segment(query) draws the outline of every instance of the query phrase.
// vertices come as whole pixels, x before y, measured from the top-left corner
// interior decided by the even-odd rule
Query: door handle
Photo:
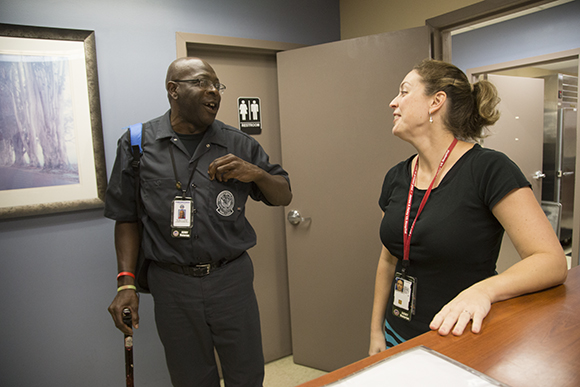
[[[305,218],[303,218],[298,210],[292,210],[288,212],[287,219],[291,225],[298,225],[302,222],[307,221],[311,221],[311,217]]]
[[[536,171],[535,174],[531,177],[536,180],[542,179],[546,177],[546,175],[539,170],[540,171]]]
[[[564,172],[560,170],[559,172],[558,170],[557,176],[560,177],[570,176],[574,175],[574,171],[566,172]]]

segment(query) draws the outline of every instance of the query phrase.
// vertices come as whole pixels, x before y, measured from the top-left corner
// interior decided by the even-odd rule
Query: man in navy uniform
[[[256,140],[244,133],[215,119],[220,106],[221,94],[225,88],[210,65],[200,58],[179,58],[169,66],[165,83],[171,110],[161,116],[143,124],[141,145],[143,150],[139,168],[142,215],[138,217],[135,195],[135,176],[132,166],[131,140],[128,131],[119,140],[116,159],[107,191],[105,216],[115,220],[115,243],[119,273],[117,294],[109,308],[116,326],[127,335],[133,331],[122,322],[122,309],[130,308],[134,326],[138,328],[139,318],[134,273],[140,247],[146,259],[151,261],[148,271],[148,285],[154,300],[157,329],[164,348],[173,386],[219,387],[219,378],[214,355],[214,346],[218,353],[226,386],[262,386],[264,371],[259,315],[253,284],[253,265],[246,251],[256,244],[256,234],[244,215],[247,197],[272,205],[288,205],[292,198],[288,175],[280,165],[270,163],[268,156]],[[138,220],[142,222],[143,232],[140,241]],[[178,214],[182,207],[186,208],[186,218]]]

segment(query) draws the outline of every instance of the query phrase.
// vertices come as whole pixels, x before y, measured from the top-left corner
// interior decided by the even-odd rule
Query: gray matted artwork
[[[106,179],[94,37],[94,31],[60,29],[0,24],[0,219],[103,207]]]

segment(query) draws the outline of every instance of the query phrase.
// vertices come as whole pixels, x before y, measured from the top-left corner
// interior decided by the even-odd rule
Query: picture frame
[[[94,31],[5,24],[0,24],[0,111],[0,219],[5,219],[91,209],[103,207],[107,181],[106,174]]]

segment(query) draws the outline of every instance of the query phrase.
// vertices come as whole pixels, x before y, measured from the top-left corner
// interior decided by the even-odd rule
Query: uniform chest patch
[[[230,216],[234,213],[235,199],[233,194],[229,190],[224,190],[218,194],[216,201],[217,206],[216,210],[220,215],[225,216]]]

